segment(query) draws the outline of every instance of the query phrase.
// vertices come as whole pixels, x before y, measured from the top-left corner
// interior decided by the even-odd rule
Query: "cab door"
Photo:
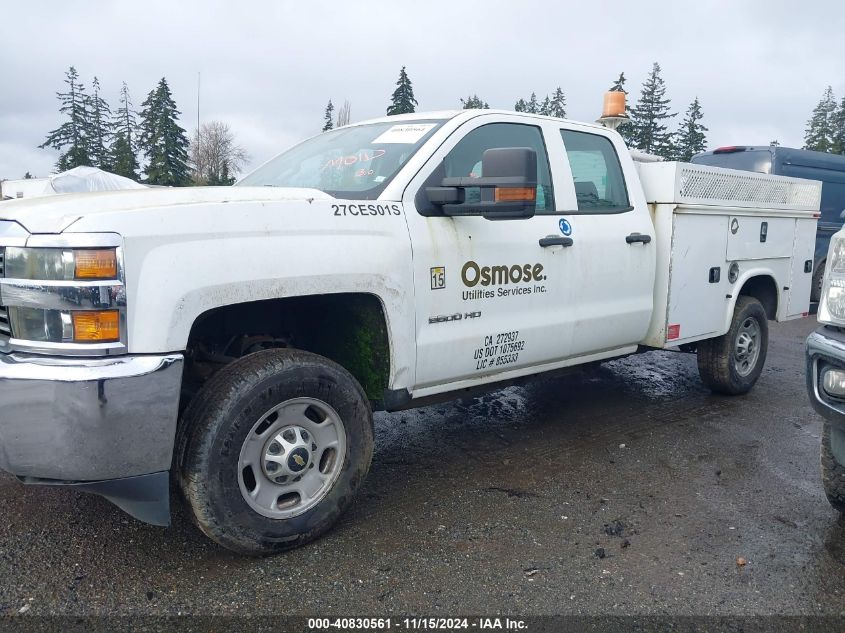
[[[550,153],[561,158],[560,167],[554,169],[556,191],[558,195],[559,213],[570,228],[573,245],[568,251],[564,270],[555,271],[570,282],[566,318],[572,329],[571,341],[565,352],[569,357],[581,357],[614,351],[618,354],[633,351],[646,335],[654,307],[654,289],[657,247],[653,223],[632,160],[626,156],[627,149],[619,136],[592,126],[569,124],[566,128],[558,125],[555,136],[548,134]]]
[[[413,251],[417,355],[415,395],[423,395],[529,372],[527,368],[560,359],[570,346],[571,326],[563,315],[570,300],[569,286],[560,275],[560,260],[566,249],[556,220],[540,214],[554,211],[555,206],[549,161],[542,126],[534,119],[496,115],[494,123],[487,115],[471,119],[449,137],[406,188],[404,202]],[[489,220],[482,217],[444,217],[428,199],[426,187],[439,186],[444,177],[481,177],[481,156],[489,148],[528,148],[535,150],[538,162],[537,215],[529,219]],[[551,236],[556,243],[541,246],[541,239]]]

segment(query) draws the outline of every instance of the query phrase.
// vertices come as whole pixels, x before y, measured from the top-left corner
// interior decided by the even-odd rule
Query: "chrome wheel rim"
[[[241,448],[238,464],[238,481],[243,498],[251,508],[263,516],[276,519],[292,518],[308,511],[320,502],[338,478],[346,456],[346,431],[339,414],[327,403],[314,398],[295,398],[277,405],[261,416],[251,429]]]
[[[749,317],[744,320],[740,326],[737,334],[734,355],[734,364],[736,372],[743,377],[750,375],[753,371],[757,363],[760,353],[762,333],[760,326],[756,319]]]

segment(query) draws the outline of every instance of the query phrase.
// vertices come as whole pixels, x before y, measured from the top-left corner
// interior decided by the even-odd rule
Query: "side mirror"
[[[444,178],[440,187],[427,187],[426,192],[430,202],[442,208],[443,214],[447,216],[482,216],[489,220],[506,219],[526,219],[534,216],[536,204],[537,174],[537,153],[531,148],[496,148],[486,150],[482,156],[482,177]]]

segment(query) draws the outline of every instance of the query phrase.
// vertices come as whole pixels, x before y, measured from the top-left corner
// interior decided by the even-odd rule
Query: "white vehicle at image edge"
[[[767,322],[807,316],[821,186],[815,182],[671,162],[635,162],[618,134],[598,126],[514,112],[468,110],[405,115],[364,122],[321,134],[271,160],[232,187],[168,189],[60,196],[3,203],[0,209],[0,467],[27,483],[71,486],[103,495],[140,520],[169,524],[168,483],[173,475],[201,531],[227,548],[249,554],[271,553],[304,544],[326,531],[350,503],[368,471],[373,451],[372,411],[405,409],[551,371],[655,349],[676,348],[697,353],[701,378],[714,392],[745,394],[759,378],[767,351]]]
[[[818,322],[823,325],[807,338],[807,387],[811,401],[816,411],[825,418],[821,447],[821,460],[822,482],[827,497],[832,507],[839,512],[845,514],[845,230],[840,230],[831,239],[818,310]]]

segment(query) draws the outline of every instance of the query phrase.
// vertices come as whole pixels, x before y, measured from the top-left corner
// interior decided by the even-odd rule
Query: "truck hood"
[[[127,212],[137,213],[152,208],[215,203],[240,202],[267,202],[300,200],[304,201],[333,199],[327,193],[314,189],[263,187],[185,187],[181,188],[154,188],[139,190],[69,194],[0,202],[0,220],[9,220],[17,222],[31,233],[61,233],[82,217],[91,216],[104,213]]]

